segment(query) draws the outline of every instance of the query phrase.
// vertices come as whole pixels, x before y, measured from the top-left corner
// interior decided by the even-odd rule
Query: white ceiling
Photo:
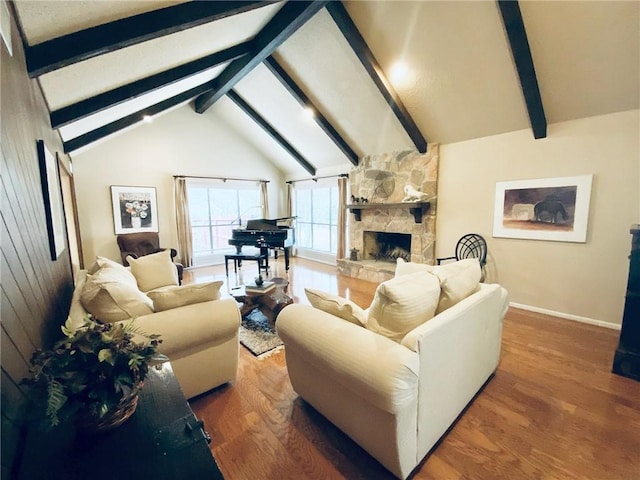
[[[404,60],[410,75],[394,85],[397,92],[427,142],[448,143],[529,128],[529,117],[497,5],[494,1],[346,1],[345,7],[387,76],[396,60]],[[548,123],[640,108],[640,1],[519,1]],[[359,156],[414,147],[412,141],[375,86],[328,12],[323,8],[275,51],[273,55]],[[82,61],[38,77],[50,108],[54,110],[251,39],[282,6],[280,2]],[[263,64],[258,66],[233,88],[316,168],[349,167],[350,162]],[[162,1],[41,1],[18,0],[14,4],[27,42],[31,46],[78,30],[179,3]],[[65,141],[215,78],[226,66],[222,65],[60,128]],[[229,99],[224,97],[204,114],[222,118],[287,176],[306,174],[297,162]],[[192,103],[181,107],[193,109]]]

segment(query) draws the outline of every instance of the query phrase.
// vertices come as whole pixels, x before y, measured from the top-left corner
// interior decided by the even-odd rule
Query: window
[[[228,241],[232,236],[232,230],[239,227],[240,223],[245,224],[247,219],[261,218],[260,188],[250,184],[245,187],[239,186],[194,183],[188,185],[189,210],[191,221],[194,264],[203,264],[213,262],[213,255],[223,253],[235,247],[229,246]]]
[[[327,253],[336,253],[337,249],[338,187],[327,187],[305,188],[296,187],[295,192],[296,237],[296,246]]]

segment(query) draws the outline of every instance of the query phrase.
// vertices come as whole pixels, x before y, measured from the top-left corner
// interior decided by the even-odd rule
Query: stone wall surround
[[[395,267],[394,263],[377,260],[361,260],[364,246],[364,231],[373,231],[411,234],[411,261],[416,263],[435,264],[435,231],[438,165],[439,157],[437,144],[430,144],[425,154],[410,150],[366,156],[361,161],[359,166],[352,168],[349,175],[351,194],[357,198],[362,197],[367,199],[370,204],[381,204],[380,208],[362,210],[362,218],[360,222],[356,221],[352,213],[349,219],[349,249],[357,248],[359,252],[358,260],[338,259],[338,270],[342,274],[377,283],[393,278]],[[431,207],[424,215],[421,223],[416,223],[408,208],[385,208],[384,204],[400,203],[405,196],[404,185],[411,185],[418,190],[428,194]]]

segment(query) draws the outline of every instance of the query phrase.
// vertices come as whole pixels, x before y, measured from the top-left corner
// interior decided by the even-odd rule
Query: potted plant
[[[63,422],[74,421],[79,429],[85,433],[105,431],[122,424],[136,409],[138,394],[150,366],[167,361],[167,357],[156,351],[162,341],[158,335],[142,333],[134,324],[134,320],[124,323],[105,323],[91,316],[87,316],[83,324],[74,327],[69,320],[61,328],[65,336],[49,350],[36,350],[31,359],[30,377],[22,382],[31,386],[41,425],[50,429]]]

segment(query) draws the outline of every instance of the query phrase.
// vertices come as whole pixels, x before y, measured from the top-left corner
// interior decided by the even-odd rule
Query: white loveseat
[[[407,333],[399,342],[327,312],[310,306],[298,304],[286,307],[278,317],[277,330],[285,345],[287,369],[294,389],[298,394],[399,478],[405,479],[421,461],[496,369],[500,354],[502,322],[508,306],[506,290],[499,285],[479,284],[470,295]]]
[[[104,290],[99,294],[109,297],[109,301],[115,300],[119,307],[129,312],[128,316],[135,317],[135,324],[140,330],[149,334],[160,334],[162,342],[158,350],[169,357],[174,372],[181,386],[186,398],[191,398],[236,378],[239,354],[239,338],[240,312],[237,304],[233,298],[209,300],[171,308],[165,305],[163,310],[154,312],[148,305],[155,305],[145,294],[137,290],[137,295],[145,305],[135,305],[130,296],[126,297],[126,303],[122,299],[121,285],[107,285],[108,295]],[[87,277],[87,271],[81,271],[74,292],[69,317],[76,324],[80,324],[88,313],[81,300]],[[184,297],[189,295],[187,287],[176,286],[158,289],[166,299],[167,294],[178,293],[172,297],[174,302],[177,297],[179,303],[184,303]],[[106,262],[111,265],[114,263],[99,257],[99,263]],[[134,312],[148,312],[143,314]]]

